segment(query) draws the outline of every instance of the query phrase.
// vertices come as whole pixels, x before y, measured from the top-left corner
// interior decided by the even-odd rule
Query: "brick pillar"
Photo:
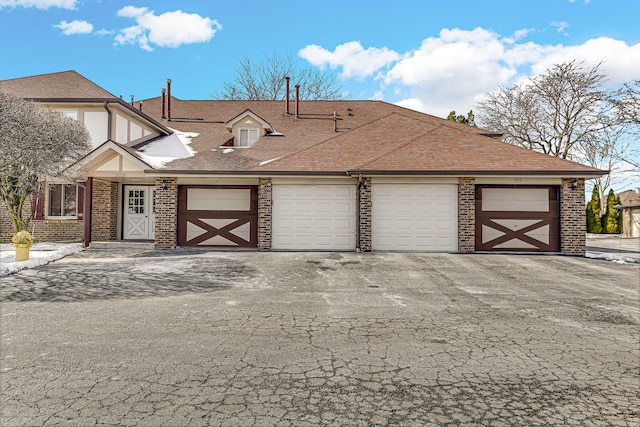
[[[358,208],[359,222],[359,235],[360,239],[358,243],[360,250],[364,252],[372,250],[372,198],[371,196],[372,178],[364,178],[363,183],[359,187],[359,204]],[[366,187],[364,184],[366,182]]]
[[[156,189],[155,208],[155,249],[174,249],[177,244],[177,222],[178,200],[178,190],[176,178],[165,177],[163,178],[156,178],[155,191]],[[162,188],[166,185],[166,189]]]
[[[270,250],[272,242],[272,182],[271,178],[259,178],[258,197],[258,246],[259,250]]]
[[[459,177],[458,196],[458,251],[462,253],[471,253],[475,251],[475,178]]]
[[[584,179],[571,179],[563,179],[560,191],[560,249],[562,253],[569,255],[584,256],[586,251],[586,216],[585,193],[585,184]],[[574,180],[577,184],[575,188],[572,188]]]
[[[91,231],[92,241],[104,241],[117,240],[117,206],[118,184],[114,182],[105,181],[94,179],[92,185],[92,209],[90,213],[91,217]]]

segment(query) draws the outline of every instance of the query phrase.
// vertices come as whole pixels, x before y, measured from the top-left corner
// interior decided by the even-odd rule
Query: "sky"
[[[589,65],[602,62],[602,69],[612,86],[640,78],[640,0],[400,0],[300,1],[278,0],[247,0],[240,2],[213,0],[0,0],[0,80],[70,70],[75,70],[118,97],[144,99],[159,96],[169,77],[172,81],[172,95],[181,99],[212,99],[235,74],[242,58],[258,61],[273,55],[290,55],[303,67],[314,67],[336,75],[345,99],[380,99],[445,118],[451,110],[465,114],[498,86],[508,86],[543,72],[553,64],[574,59]]]

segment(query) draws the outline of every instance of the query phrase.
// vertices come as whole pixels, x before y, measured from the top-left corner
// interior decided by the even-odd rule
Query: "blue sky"
[[[553,64],[574,58],[592,64],[604,61],[603,69],[613,85],[640,77],[640,0],[483,0],[331,1],[247,0],[240,2],[205,0],[0,0],[0,80],[74,69],[113,94],[140,99],[158,96],[167,78],[172,78],[172,95],[182,99],[209,99],[225,82],[233,79],[240,58],[248,57],[256,61],[273,54],[294,56],[302,66],[315,66],[337,75],[348,99],[380,99],[444,117],[451,109],[465,113],[497,85],[508,85],[541,72]]]

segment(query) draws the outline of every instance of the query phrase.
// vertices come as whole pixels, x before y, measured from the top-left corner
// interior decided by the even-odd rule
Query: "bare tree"
[[[619,113],[619,117],[627,127],[629,135],[637,141],[640,136],[640,79],[635,81],[625,83],[623,87],[617,92],[614,101]],[[630,156],[625,157],[625,162],[633,166],[636,172],[640,174],[640,148],[636,142],[635,148],[630,150]]]
[[[633,172],[633,149],[631,144],[631,140],[628,136],[628,127],[624,124],[618,124],[607,127],[597,134],[587,139],[580,144],[574,157],[581,162],[602,170],[608,170],[610,173],[592,180],[592,184],[597,190],[601,200],[606,200],[608,187],[618,184],[624,180],[623,176],[627,176]],[[604,215],[607,207],[606,203],[602,203],[600,207],[600,216]]]
[[[636,125],[640,124],[640,80],[636,80],[634,81],[625,83],[622,89],[617,92],[617,96],[615,102],[618,107],[622,117],[626,122],[636,124]]]
[[[49,177],[64,177],[63,169],[84,154],[89,148],[90,136],[83,124],[52,110],[46,109],[33,102],[23,100],[0,92],[0,195],[8,211],[15,233],[27,229],[33,214],[30,209],[23,217],[23,210],[38,182]]]
[[[235,100],[284,100],[286,95],[285,77],[291,77],[291,84],[300,84],[300,98],[307,100],[332,100],[341,99],[342,88],[334,75],[326,74],[315,68],[298,68],[292,55],[280,56],[274,54],[260,62],[253,62],[247,57],[241,59],[233,81],[223,83],[223,90],[216,93],[214,97],[218,99]]]
[[[554,156],[564,158],[572,158],[581,144],[593,140],[595,135],[612,125],[611,116],[612,104],[610,100],[610,93],[603,89],[606,79],[599,69],[601,64],[586,69],[581,62],[572,61],[554,65],[544,73],[521,84],[506,88],[501,87],[495,92],[488,95],[488,99],[479,104],[478,119],[482,126],[503,134],[505,141]]]

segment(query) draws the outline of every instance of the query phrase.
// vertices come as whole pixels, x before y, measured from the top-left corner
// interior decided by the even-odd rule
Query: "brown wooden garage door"
[[[475,247],[476,251],[513,251],[536,252],[559,252],[559,189],[555,186],[500,186],[478,185],[476,189],[476,238]]]
[[[237,247],[250,248],[257,247],[257,186],[180,186],[178,193],[178,245],[185,247]]]

